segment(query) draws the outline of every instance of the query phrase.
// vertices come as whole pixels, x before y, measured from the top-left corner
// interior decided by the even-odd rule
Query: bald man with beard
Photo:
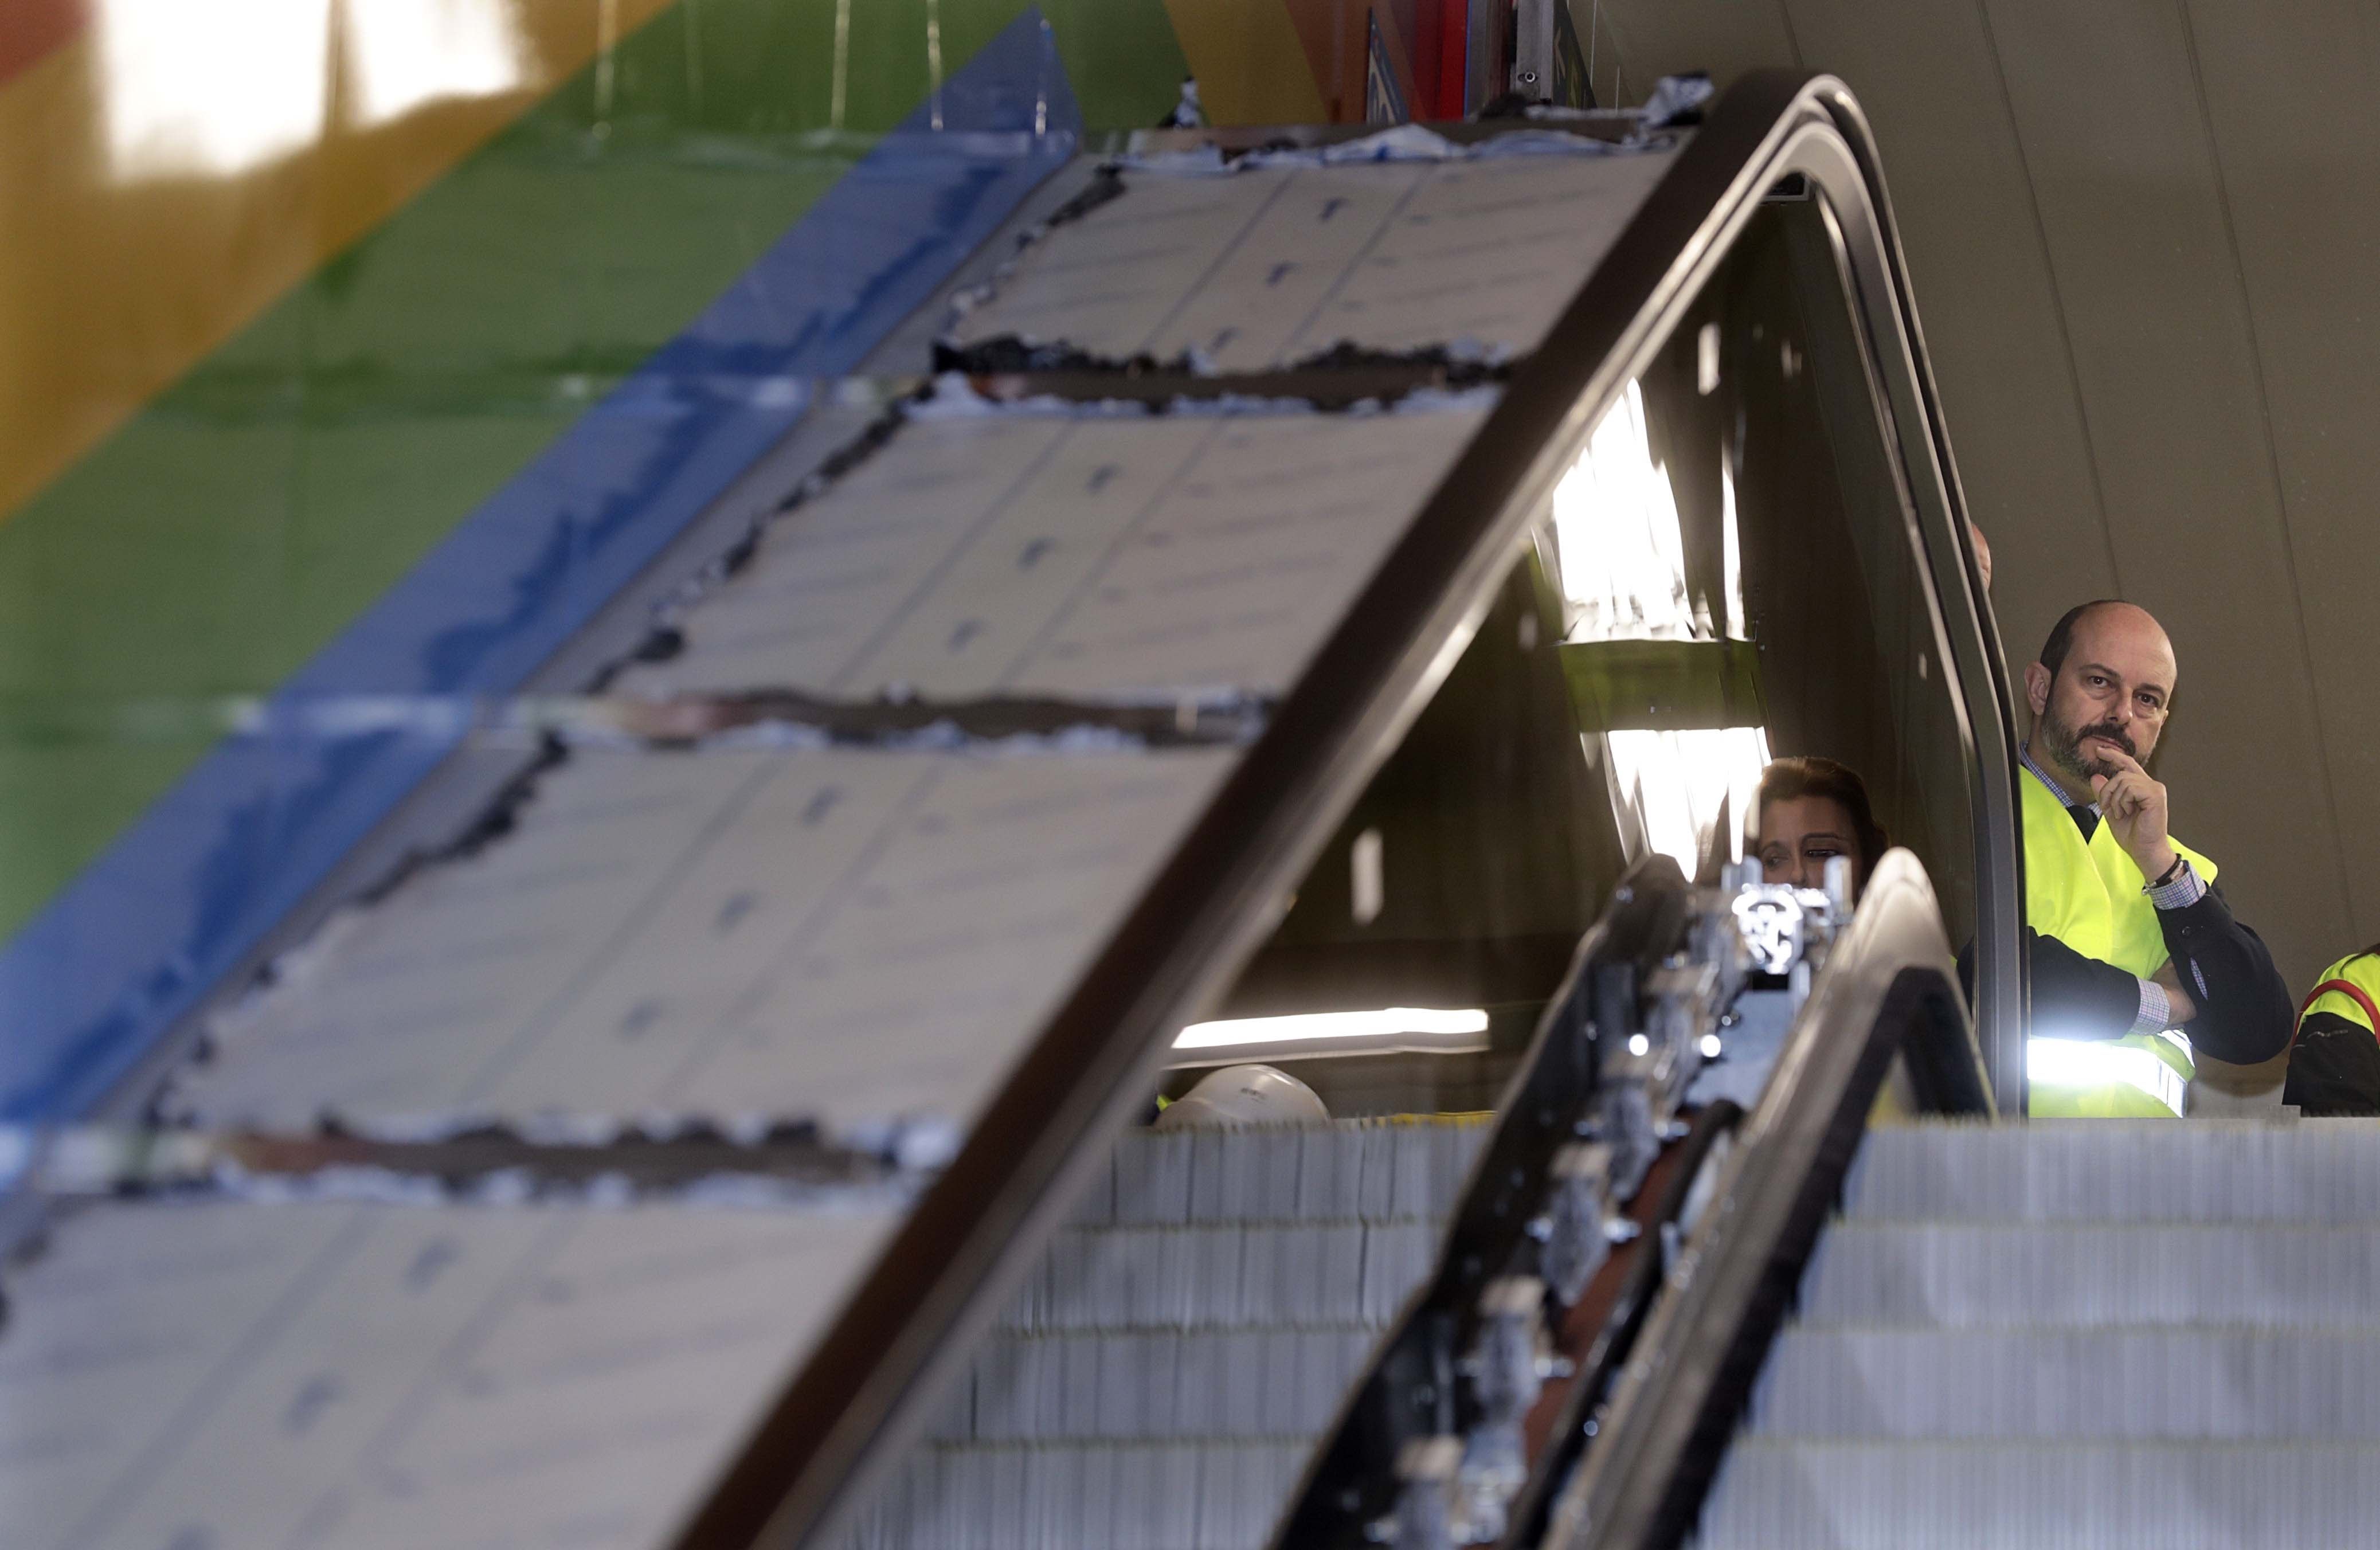
[[[2020,753],[2033,991],[2028,1060],[2031,1113],[2040,1117],[2163,1116],[2181,1114],[2194,1049],[2222,1061],[2248,1065],[2277,1056],[2289,1042],[2293,1011],[2288,989],[2258,935],[2233,916],[2216,882],[2216,864],[2174,839],[2168,829],[2169,793],[2146,769],[2164,728],[2179,672],[2165,630],[2142,608],[2106,599],[2076,607],[2059,621],[2024,677],[2034,726]]]

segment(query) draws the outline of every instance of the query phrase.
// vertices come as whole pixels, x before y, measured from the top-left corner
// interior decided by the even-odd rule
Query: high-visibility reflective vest
[[[2087,842],[2058,795],[2027,770],[2019,778],[2026,857],[2028,925],[2083,955],[2109,963],[2143,979],[2153,975],[2169,958],[2143,875],[2102,820]],[[2027,1050],[2028,1112],[2034,1117],[2180,1117],[2194,1069],[2188,1040],[2178,1029],[2114,1040],[2076,1038],[2038,1022],[2029,1032]],[[2174,841],[2203,881],[2212,884],[2218,870],[2211,860]]]
[[[2380,1045],[2374,1045],[2374,1029],[2380,1029],[2380,951],[2368,950],[2349,955],[2326,968],[2302,1003],[2291,1044],[2282,1102],[2315,1115],[2370,1116],[2380,1112]],[[2309,1029],[2308,1020],[2325,1013],[2321,1025]]]
[[[2380,956],[2367,951],[2351,954],[2325,969],[2299,1012],[2299,1023],[2315,1011],[2328,1011],[2380,1035],[2380,1026],[2375,1025],[2375,1011],[2380,1011]]]

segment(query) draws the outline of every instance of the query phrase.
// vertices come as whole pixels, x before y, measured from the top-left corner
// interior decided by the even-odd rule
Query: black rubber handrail
[[[1877,866],[1851,927],[1834,947],[1755,1108],[1741,1126],[1718,1193],[1689,1240],[1579,1471],[1557,1502],[1543,1544],[1549,1550],[1674,1550],[1690,1533],[1896,1058],[1904,1056],[1920,1109],[1986,1120],[1994,1113],[1989,1087],[1975,1052],[1933,889],[1914,856],[1896,849]]]

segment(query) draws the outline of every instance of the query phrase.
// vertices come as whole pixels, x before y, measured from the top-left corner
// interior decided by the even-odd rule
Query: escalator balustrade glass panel
[[[1553,492],[1541,531],[1565,600],[1564,663],[1589,759],[1601,769],[1630,854],[1668,854],[1689,876],[1711,879],[1760,832],[1760,773],[1772,758],[1808,756],[1837,762],[1859,777],[1887,842],[1914,851],[1934,882],[1954,942],[1974,938],[1978,829],[1967,770],[1973,758],[1957,680],[1931,596],[1924,551],[1820,198],[1806,194],[1767,202],[1654,357],[1609,409]]]

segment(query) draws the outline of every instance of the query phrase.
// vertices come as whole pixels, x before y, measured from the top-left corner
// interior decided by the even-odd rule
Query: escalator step
[[[1878,1130],[1866,1138],[1846,1188],[1846,1215],[1857,1218],[1942,1218],[2004,1221],[2234,1221],[2380,1224],[2380,1125],[2350,1120],[2294,1122],[2078,1120],[1998,1127],[1938,1122]]]
[[[1315,1329],[1269,1328],[1180,1333],[1174,1331],[997,1338],[979,1350],[965,1403],[953,1409],[959,1424],[944,1423],[942,1440],[994,1443],[1306,1436],[1320,1432],[1360,1372],[1378,1332],[1370,1326]]]
[[[1419,1120],[1355,1120],[1235,1131],[1128,1132],[1077,1206],[1072,1220],[1078,1226],[1380,1220],[1446,1216],[1451,1210],[1487,1129],[1484,1116]]]
[[[851,1550],[1251,1550],[1263,1544],[1318,1435],[1329,1424],[1379,1336],[1433,1266],[1446,1222],[1488,1128],[1483,1117],[1345,1120],[1272,1130],[1128,1132],[1033,1270],[928,1432],[841,1544]]]
[[[927,1447],[912,1459],[897,1489],[885,1492],[844,1542],[856,1550],[902,1550],[917,1545],[941,1550],[1041,1550],[1057,1545],[1109,1550],[1259,1550],[1311,1445],[1299,1439],[1125,1445]]]
[[[2380,1330],[2269,1332],[2203,1328],[2047,1330],[1795,1329],[1784,1333],[1772,1352],[1754,1410],[1753,1433],[1766,1436],[1930,1440],[2071,1438],[2087,1441],[2380,1441]]]
[[[1803,1284],[1800,1320],[1804,1325],[1919,1325],[1943,1327],[2124,1326],[2207,1324],[2287,1328],[2380,1326],[2380,1227],[2327,1228],[2305,1224],[2141,1225],[2112,1223],[2035,1225],[1852,1220],[1836,1223],[1824,1237]]]
[[[1060,1232],[1002,1321],[1004,1328],[1030,1332],[1160,1328],[1184,1330],[1251,1326],[1386,1323],[1430,1266],[1439,1244],[1439,1227],[1432,1218],[1387,1221],[1070,1229]]]
[[[1744,1437],[1730,1451],[1702,1522],[1699,1550],[2221,1550],[2246,1545],[2329,1545],[2371,1543],[2380,1517],[2380,1446],[2363,1443],[2309,1444],[1851,1443]]]
[[[2010,1545],[2102,1550],[2371,1541],[2380,1515],[2380,1126],[2349,1121],[2140,1123],[2093,1120],[1998,1127],[1937,1122],[1871,1132],[1803,1283],[1799,1315],[1772,1348],[1751,1409],[1702,1517],[1701,1550],[1951,1550]]]

